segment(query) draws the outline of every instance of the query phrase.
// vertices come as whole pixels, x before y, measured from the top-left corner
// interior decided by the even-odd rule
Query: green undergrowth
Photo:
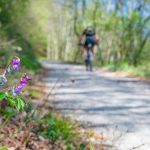
[[[8,150],[8,148],[6,147],[0,147],[0,150]]]
[[[143,77],[145,77],[150,78],[150,64],[146,63],[148,64],[142,64],[138,66],[134,67],[136,66],[131,66],[125,63],[114,65],[116,64],[110,64],[112,63],[108,64],[107,64],[103,66],[99,66],[99,67],[103,67],[111,71],[115,72],[120,71],[128,73],[130,76]]]
[[[22,61],[22,64],[26,69],[36,71],[40,69],[41,67],[41,66],[36,57],[34,53],[34,51],[31,45],[26,41],[24,40],[26,39],[22,39],[18,41],[18,42],[24,50],[21,51],[19,55]]]
[[[6,38],[1,41],[0,46],[1,51],[0,52],[0,68],[5,68],[8,63],[9,63],[12,58],[16,56],[20,58],[21,60],[21,64],[22,68],[23,68],[33,73],[34,73],[38,72],[41,68],[41,66],[35,53],[36,51],[29,42],[23,36],[23,35],[16,31],[9,33],[3,31]],[[1,36],[2,33],[0,31],[0,40],[2,40],[1,38],[2,34]]]
[[[115,64],[111,63],[105,64],[94,63],[94,67],[100,68],[104,68],[109,70],[115,72],[119,71],[124,72],[130,75],[131,76],[139,77],[143,77],[150,78],[150,64],[148,63],[144,63],[135,67],[135,66],[128,65],[127,63],[123,63]],[[71,64],[82,65],[80,64],[84,65],[84,62],[80,63],[68,62],[64,62],[67,63]]]
[[[66,149],[67,150],[75,150],[79,149],[80,150],[84,150],[84,144],[78,139],[80,139],[80,135],[78,131],[78,127],[77,123],[73,122],[67,118],[66,118],[61,115],[51,112],[50,112],[41,119],[40,119],[39,123],[39,127],[40,127],[37,132],[37,134],[44,137],[49,139],[53,142],[61,141],[65,145]]]
[[[42,109],[39,107],[34,110],[32,104],[28,105],[28,106],[26,110],[28,113],[28,114],[24,119],[26,124],[30,124],[30,120],[32,120],[35,122],[36,126],[32,128],[32,132],[33,132],[39,136],[44,137],[42,138],[49,139],[52,143],[56,143],[58,142],[63,143],[61,144],[65,146],[65,150],[84,150],[85,144],[81,141],[82,137],[80,133],[79,134],[80,128],[78,122],[76,122],[72,120],[69,118],[65,117],[59,113],[57,113],[53,110],[50,108],[48,108],[48,111],[46,107],[43,111],[43,107]],[[41,98],[41,95],[37,94],[40,93],[39,91],[33,88],[34,89],[30,89],[30,92],[29,97],[32,98],[33,102],[35,97],[35,100]],[[40,112],[46,111],[46,113],[44,116],[40,114],[42,113]]]

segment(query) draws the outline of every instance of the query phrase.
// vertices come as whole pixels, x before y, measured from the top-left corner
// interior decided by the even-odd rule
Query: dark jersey
[[[85,47],[89,45],[87,44],[91,44],[93,48],[94,45],[96,45],[95,32],[95,30],[93,29],[85,29],[82,35],[86,36],[85,37],[84,47],[85,45]]]

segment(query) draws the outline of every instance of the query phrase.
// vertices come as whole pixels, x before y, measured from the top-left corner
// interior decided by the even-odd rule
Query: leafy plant
[[[42,136],[50,139],[54,142],[59,140],[64,142],[68,150],[74,149],[76,147],[80,147],[80,149],[84,149],[84,146],[82,145],[78,145],[78,143],[75,143],[76,139],[80,136],[79,135],[76,131],[77,131],[77,126],[69,121],[68,119],[54,114],[52,113],[51,113],[47,115],[40,120],[41,127],[38,132],[38,134]]]
[[[2,74],[1,76],[0,74],[0,102],[1,108],[0,112],[4,115],[8,117],[14,116],[17,113],[23,110],[25,106],[25,103],[21,93],[23,89],[27,84],[30,79],[31,81],[31,78],[25,74],[21,76],[21,77],[18,82],[13,85],[11,85],[11,81],[9,82],[7,78],[14,73],[20,71],[21,66],[20,63],[20,59],[17,57],[15,57],[7,66],[4,70]]]

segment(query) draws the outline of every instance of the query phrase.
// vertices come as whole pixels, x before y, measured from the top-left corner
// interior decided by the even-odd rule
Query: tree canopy
[[[94,25],[98,34],[100,37],[100,43],[96,52],[96,58],[95,60],[97,64],[107,64],[111,63],[117,66],[117,65],[124,64],[136,66],[143,64],[147,64],[149,62],[150,50],[149,52],[150,29],[149,25],[150,21],[150,14],[149,10],[150,4],[150,0],[112,0],[62,0],[64,1],[56,0],[16,0],[1,0],[0,5],[0,29],[1,27],[0,36],[1,40],[0,47],[2,49],[13,49],[9,46],[20,47],[27,53],[31,52],[37,56],[41,57],[46,57],[51,60],[73,61],[82,62],[81,51],[78,47],[78,39],[85,27],[89,23]],[[32,49],[30,51],[26,49]]]

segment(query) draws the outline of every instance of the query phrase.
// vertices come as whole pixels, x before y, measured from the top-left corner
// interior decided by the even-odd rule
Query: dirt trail
[[[150,150],[150,84],[139,81],[137,79],[125,77],[117,77],[110,73],[102,71],[86,72],[82,66],[70,65],[66,64],[56,63],[43,62],[43,64],[48,70],[48,76],[42,80],[49,86],[49,92],[52,88],[52,93],[54,100],[50,101],[50,105],[54,107],[59,111],[63,113],[67,116],[70,116],[84,124],[88,125],[89,128],[94,130],[98,133],[102,133],[108,137],[108,141],[114,143],[118,148],[118,150],[129,150],[138,146],[138,150]],[[53,89],[54,85],[56,89]]]

